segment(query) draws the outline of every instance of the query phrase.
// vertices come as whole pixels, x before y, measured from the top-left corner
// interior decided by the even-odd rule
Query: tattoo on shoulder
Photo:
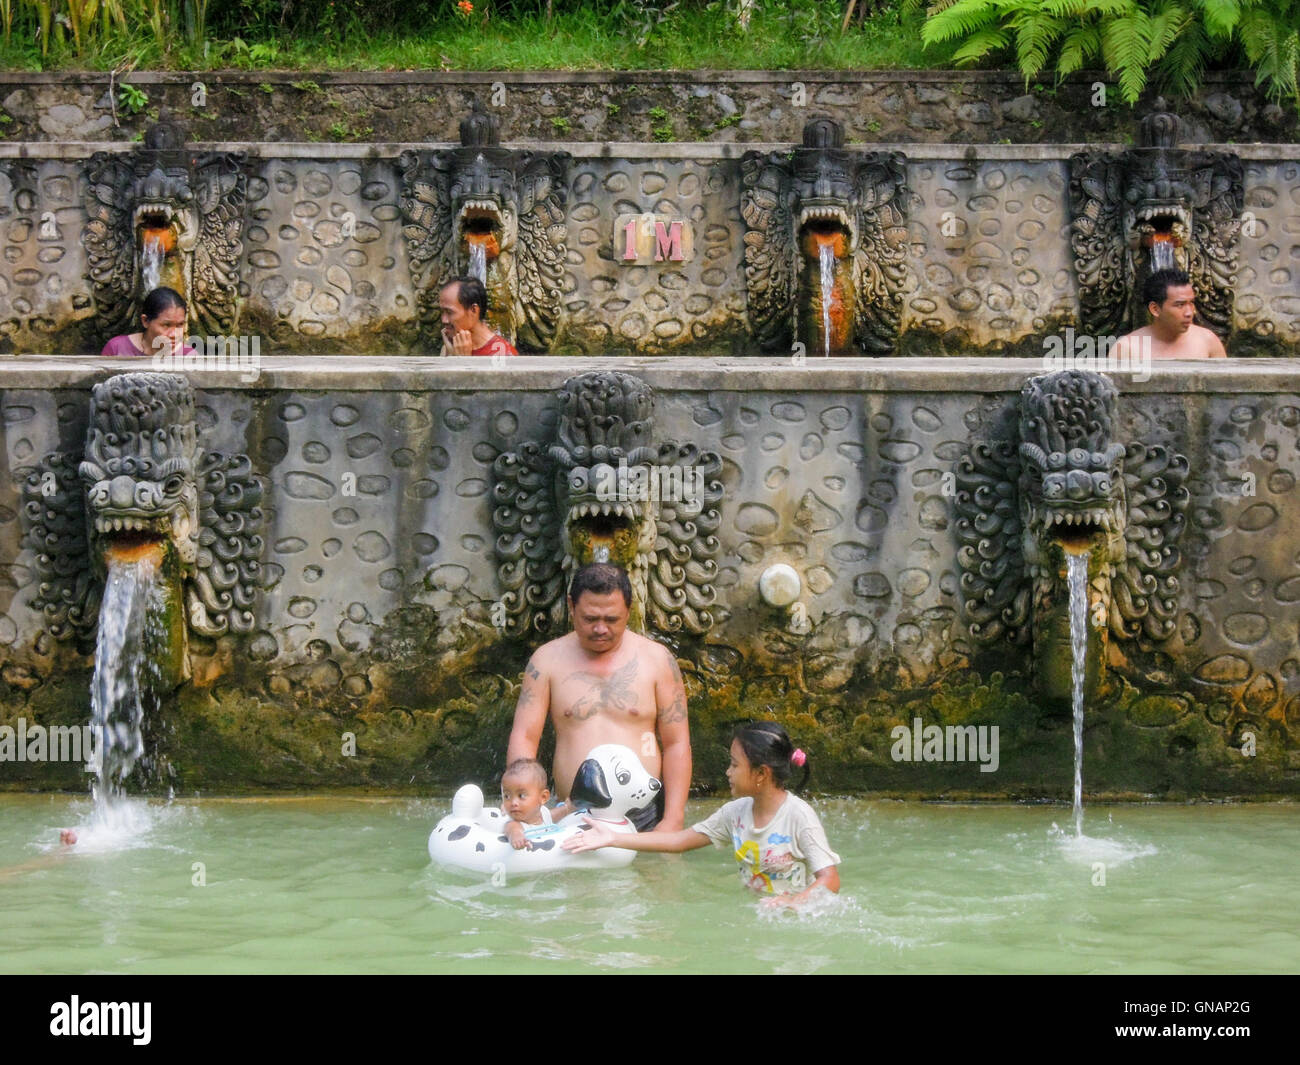
[[[683,675],[675,657],[669,651],[669,660],[674,680],[679,683],[684,684]]]
[[[687,714],[685,692],[679,689],[672,702],[667,706],[660,709],[658,716],[659,722],[665,724],[675,724],[686,720]]]
[[[525,667],[525,674],[529,677],[535,680],[540,678],[540,673],[535,664],[533,659],[531,657]]]

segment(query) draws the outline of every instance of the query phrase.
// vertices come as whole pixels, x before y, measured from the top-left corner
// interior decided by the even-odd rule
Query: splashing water
[[[1173,242],[1169,240],[1154,240],[1151,245],[1151,268],[1152,272],[1165,269],[1174,269],[1178,266],[1175,259]]]
[[[142,270],[145,293],[150,292],[159,286],[164,255],[164,247],[162,238],[157,235],[148,233],[144,236]]]
[[[487,280],[486,248],[482,243],[470,242],[469,247],[469,275],[486,284]]]
[[[826,357],[830,357],[831,336],[830,312],[834,282],[835,255],[833,245],[827,243],[819,245],[819,258],[823,332],[824,340],[824,352]]]
[[[91,701],[97,779],[94,789],[96,813],[102,815],[121,794],[123,782],[145,750],[141,731],[144,717],[143,698],[150,680],[158,678],[158,668],[144,653],[164,626],[164,605],[155,557],[146,556],[130,560],[115,558],[109,560],[105,591],[100,611]]]
[[[1083,723],[1087,643],[1087,578],[1088,556],[1084,554],[1067,553],[1071,642],[1072,648],[1072,697],[1074,744],[1073,817],[1076,837],[1082,837],[1083,810],[1082,797]]]

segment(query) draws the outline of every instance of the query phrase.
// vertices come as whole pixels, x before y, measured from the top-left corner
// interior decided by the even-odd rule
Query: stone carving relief
[[[513,635],[559,631],[564,625],[568,577],[578,567],[593,561],[610,561],[628,570],[634,592],[630,622],[636,629],[701,634],[713,626],[717,568],[721,459],[693,444],[655,440],[652,390],[635,376],[602,371],[572,378],[556,393],[561,409],[554,441],[531,441],[495,459],[493,524],[497,534],[498,573],[507,615],[505,630]]]
[[[96,626],[107,548],[117,542],[164,540],[179,560],[187,621],[194,631],[205,636],[250,632],[254,621],[252,607],[260,579],[262,487],[246,455],[225,455],[204,450],[198,438],[193,391],[185,379],[163,373],[121,374],[93,387],[91,416],[84,456],[53,452],[24,481],[24,508],[38,576],[38,591],[31,605],[43,614],[48,631],[58,639],[90,640]]]
[[[1040,657],[1047,615],[1069,601],[1063,578],[1063,549],[1089,554],[1089,613],[1095,629],[1102,620],[1116,638],[1163,642],[1175,633],[1181,554],[1178,546],[1189,501],[1187,460],[1166,446],[1115,440],[1117,390],[1104,375],[1080,371],[1063,371],[1031,379],[1021,392],[1016,438],[976,444],[957,465],[955,507],[964,610],[973,639],[986,645],[1004,639],[1018,645],[1033,642]]]
[[[212,334],[231,333],[236,319],[240,260],[243,255],[244,212],[247,190],[244,153],[194,153],[184,149],[185,133],[180,126],[164,120],[148,130],[143,147],[126,154],[98,152],[86,162],[86,223],[84,239],[96,307],[105,335],[137,329],[136,310],[151,281],[176,288],[190,302],[190,318]],[[146,268],[151,244],[158,256],[156,281]]]
[[[765,350],[789,348],[792,336],[806,344],[809,354],[892,353],[896,345],[903,298],[908,285],[907,250],[908,192],[905,157],[897,152],[866,152],[843,148],[843,128],[829,119],[817,119],[805,125],[803,145],[792,152],[748,153],[743,157],[741,212],[745,222],[745,278],[751,329]]]
[[[1071,155],[1069,194],[1072,223],[1071,242],[1080,289],[1080,322],[1085,329],[1103,335],[1120,334],[1147,321],[1140,293],[1145,276],[1157,269],[1176,266],[1190,275],[1196,293],[1198,310],[1209,327],[1225,338],[1232,328],[1234,292],[1237,284],[1238,246],[1244,198],[1242,163],[1231,153],[1178,148],[1179,122],[1175,115],[1158,111],[1141,120],[1138,147],[1121,152],[1087,151]]]
[[[418,317],[425,340],[440,347],[438,289],[445,279],[481,271],[488,289],[491,324],[525,350],[547,351],[556,335],[566,258],[567,153],[512,150],[499,147],[499,118],[476,109],[460,125],[462,147],[448,150],[404,152],[399,160],[402,188],[401,205],[413,284],[418,294]]]

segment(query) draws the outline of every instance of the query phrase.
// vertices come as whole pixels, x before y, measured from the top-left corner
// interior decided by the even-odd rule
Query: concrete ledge
[[[667,391],[771,392],[1018,392],[1026,379],[1049,371],[1039,359],[811,359],[801,366],[775,358],[580,358],[529,356],[508,359],[499,367],[478,358],[311,356],[263,357],[257,379],[243,382],[237,370],[196,370],[183,373],[197,388],[216,391],[341,390],[358,392],[425,391],[532,391],[555,388],[575,374],[614,369],[634,374],[656,389]],[[1121,394],[1209,394],[1300,393],[1300,358],[1198,361],[1171,360],[1154,366],[1149,381],[1134,381],[1128,373],[1111,375]],[[115,374],[153,370],[146,360],[109,360],[54,355],[0,357],[0,389],[84,389]]]

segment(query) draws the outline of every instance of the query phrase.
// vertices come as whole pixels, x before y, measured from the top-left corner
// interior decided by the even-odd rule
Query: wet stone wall
[[[600,384],[575,382],[579,374],[624,372],[621,387],[654,398],[648,440],[690,457],[717,487],[716,518],[698,517],[684,586],[666,562],[670,517],[660,505],[662,573],[648,582],[669,603],[673,586],[704,606],[692,613],[670,603],[647,630],[673,649],[687,679],[699,785],[721,781],[723,737],[738,717],[777,716],[813,754],[820,787],[903,795],[1068,797],[1072,765],[1070,713],[1039,690],[1040,644],[978,638],[971,627],[961,492],[974,448],[1016,442],[1022,384],[1042,368],[1032,361],[849,360],[797,368],[775,360],[649,362],[521,359],[500,370],[457,361],[327,359],[314,370],[277,358],[247,385],[218,374],[194,374],[201,447],[246,456],[262,486],[260,581],[247,631],[209,638],[190,633],[191,679],[179,688],[155,730],[159,750],[152,785],[221,790],[318,787],[429,788],[498,772],[524,661],[542,637],[512,628],[506,614],[509,507],[526,505],[504,488],[509,458],[575,430],[562,398]],[[1099,796],[1294,795],[1300,765],[1300,557],[1294,532],[1300,525],[1300,377],[1291,364],[1258,359],[1247,369],[1179,364],[1140,384],[1121,377],[1113,436],[1127,451],[1130,501],[1165,491],[1142,481],[1153,448],[1176,457],[1161,479],[1186,486],[1172,561],[1172,628],[1157,639],[1111,635],[1105,679],[1088,706],[1085,780]],[[89,386],[119,367],[21,358],[0,369],[3,463],[0,478],[0,719],[76,724],[87,717],[90,659],[71,642],[54,639],[31,602],[41,578],[24,487],[51,467],[47,454],[84,447]],[[896,761],[894,729],[923,725],[999,728],[999,766],[983,773],[974,761]],[[79,786],[75,767],[5,764],[3,786]],[[773,607],[758,593],[759,578],[774,564],[790,565],[800,578],[796,603]],[[552,469],[531,512],[563,515],[569,501]],[[999,558],[995,521],[981,552]],[[572,550],[552,524],[550,553]],[[1129,513],[1134,536],[1154,535]]]

